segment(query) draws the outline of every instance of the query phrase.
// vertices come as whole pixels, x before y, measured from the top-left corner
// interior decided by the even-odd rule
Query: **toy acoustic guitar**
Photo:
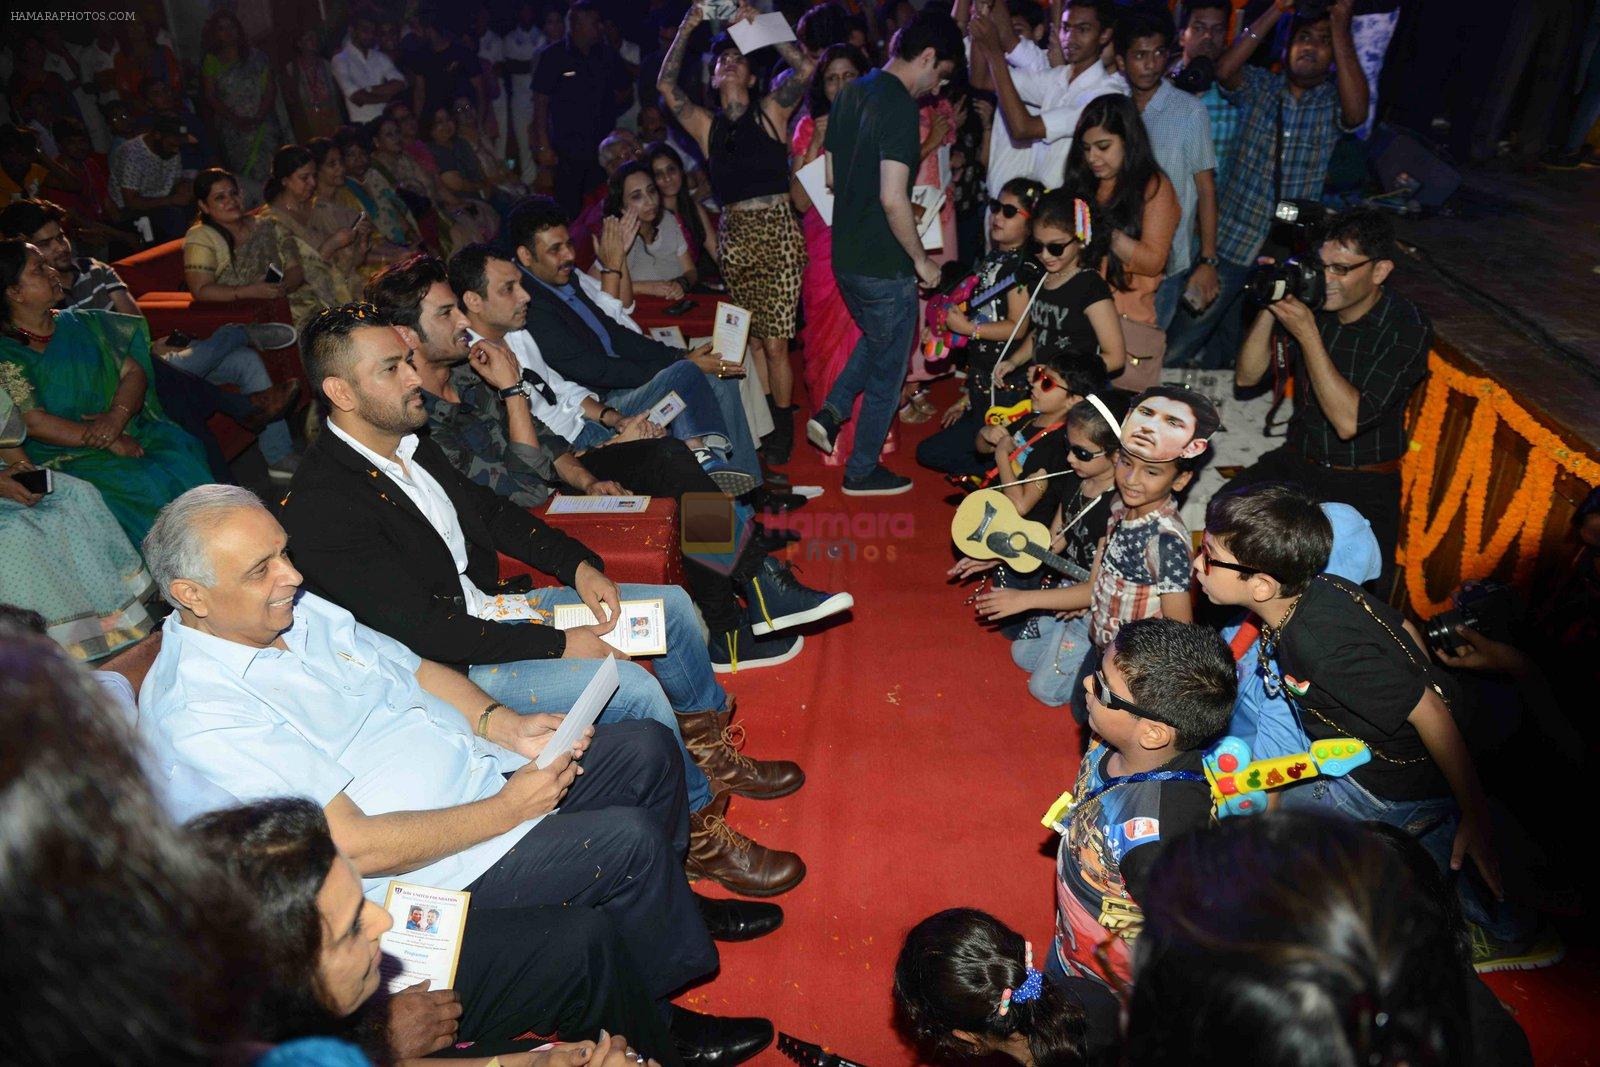
[[[1020,516],[1011,500],[998,490],[982,489],[972,493],[963,499],[952,520],[951,539],[962,553],[972,558],[1002,560],[1019,573],[1030,573],[1043,564],[1077,582],[1089,581],[1090,574],[1081,567],[1049,550],[1050,534],[1045,524],[1028,520]]]

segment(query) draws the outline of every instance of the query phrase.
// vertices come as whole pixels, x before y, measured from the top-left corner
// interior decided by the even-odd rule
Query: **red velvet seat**
[[[545,521],[580,541],[604,559],[607,576],[617,583],[680,584],[683,579],[681,546],[677,516],[677,500],[655,496],[643,515],[546,515],[547,505],[534,511]],[[501,579],[530,574],[536,587],[556,585],[555,579],[503,554],[499,557]]]

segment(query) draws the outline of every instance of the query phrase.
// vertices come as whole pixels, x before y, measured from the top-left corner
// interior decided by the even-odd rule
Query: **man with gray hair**
[[[596,256],[595,241],[601,234],[603,226],[606,185],[610,178],[623,164],[643,160],[644,154],[642,142],[634,131],[620,128],[614,130],[600,142],[597,155],[602,174],[599,186],[584,193],[582,210],[577,213],[570,228],[579,267],[586,271]]]
[[[301,575],[287,557],[288,536],[256,496],[238,487],[210,485],[192,489],[164,508],[142,546],[163,595],[176,609],[164,623],[162,647],[141,689],[141,729],[168,744],[178,760],[221,789],[245,802],[285,795],[310,797],[324,808],[334,840],[359,869],[367,897],[382,903],[392,878],[472,893],[474,911],[556,904],[593,909],[610,922],[636,962],[643,987],[658,1002],[714,969],[718,958],[699,908],[760,908],[743,902],[697,901],[681,871],[689,830],[682,764],[671,733],[655,722],[636,720],[595,727],[543,769],[535,765],[561,720],[556,715],[517,715],[490,698],[463,674],[419,657],[325,599],[300,591]],[[700,1051],[709,1040],[725,1057],[733,1033],[746,1046],[772,1030],[764,1020],[714,1020],[673,1009],[674,1038]]]

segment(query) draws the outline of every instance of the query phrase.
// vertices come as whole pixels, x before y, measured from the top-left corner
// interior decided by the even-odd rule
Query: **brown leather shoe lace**
[[[729,826],[722,817],[714,815],[706,815],[701,818],[700,833],[711,840],[727,846],[742,854],[748,853],[754,843],[752,839]]]

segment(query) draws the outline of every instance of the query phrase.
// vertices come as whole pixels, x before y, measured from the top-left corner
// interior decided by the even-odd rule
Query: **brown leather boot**
[[[796,853],[766,848],[729,826],[724,819],[730,793],[721,790],[703,810],[690,814],[690,838],[686,867],[689,880],[707,878],[738,894],[756,897],[775,896],[793,889],[805,878],[805,865]]]
[[[797,763],[785,760],[754,760],[737,751],[745,736],[743,726],[718,726],[720,713],[709,711],[696,713],[678,713],[678,719],[685,746],[699,767],[713,783],[713,788],[725,788],[732,793],[752,799],[773,799],[791,794],[803,785],[806,776]]]

